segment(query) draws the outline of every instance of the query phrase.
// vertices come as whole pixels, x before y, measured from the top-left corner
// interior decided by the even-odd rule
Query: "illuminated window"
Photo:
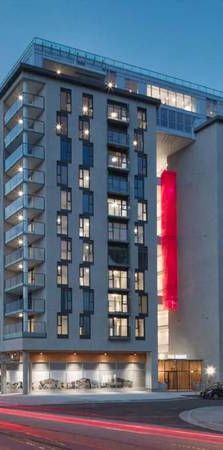
[[[68,315],[58,313],[57,316],[57,336],[60,337],[68,337]]]
[[[72,259],[72,241],[71,239],[67,239],[61,238],[61,244],[60,255],[60,259],[66,261],[71,261]]]
[[[135,322],[135,335],[136,339],[144,339],[145,337],[145,318],[142,318],[136,317]]]
[[[123,217],[127,217],[127,202],[128,201],[119,199],[113,198],[108,198],[108,215],[112,216]]]
[[[82,97],[82,114],[85,116],[92,118],[93,116],[93,96],[89,94],[85,94],[85,92]]]
[[[90,285],[90,267],[80,266],[79,271],[79,278],[80,286],[83,287],[89,287]]]
[[[64,111],[68,113],[71,113],[72,109],[72,103],[71,90],[69,89],[61,88],[60,93],[60,107],[61,111]]]
[[[90,187],[90,170],[81,168],[79,170],[79,187],[82,188],[89,189]]]
[[[138,202],[138,219],[139,221],[143,221],[146,222],[147,220],[147,202],[145,201],[143,202]]]
[[[56,129],[57,135],[61,135],[66,136],[68,135],[68,118],[67,113],[62,112],[58,111],[56,115]]]
[[[116,120],[124,122],[128,122],[128,108],[126,104],[119,103],[113,102],[108,102],[108,110],[107,115],[108,113],[108,118],[113,120],[116,121]]]
[[[83,262],[87,262],[92,263],[93,261],[93,242],[89,241],[85,242],[83,242]]]
[[[68,219],[67,214],[63,214],[58,212],[57,215],[57,234],[62,235],[68,235]]]
[[[143,224],[140,224],[136,223],[134,229],[134,240],[135,244],[144,244],[144,228]]]
[[[177,92],[164,88],[157,86],[151,85],[147,85],[147,95],[156,98],[160,99],[162,104],[163,104],[188,111],[192,112],[196,112],[197,108],[196,103],[196,99],[193,97],[189,95],[183,93]]]
[[[140,294],[139,297],[139,314],[143,315],[147,315],[148,313],[148,295],[146,294]]]
[[[128,318],[111,317],[113,318],[109,318],[109,337],[112,338],[125,338],[130,336],[130,334]]]
[[[144,289],[144,274],[143,272],[135,271],[135,291],[143,291]]]
[[[81,217],[79,219],[79,237],[84,237],[89,238],[90,236],[90,220],[89,218]]]
[[[66,264],[58,263],[57,266],[57,284],[60,285],[67,285],[68,283],[68,266]]]
[[[108,296],[108,308],[110,313],[115,313],[119,312],[124,313],[128,313],[128,298],[127,294],[109,293]]]
[[[128,287],[128,271],[124,270],[118,270],[112,269],[110,270],[109,271],[109,288],[114,289],[127,289]]]
[[[133,146],[136,151],[143,152],[144,148],[144,139],[143,130],[139,129],[135,129],[134,132]]]
[[[66,210],[71,211],[72,206],[71,199],[71,189],[69,189],[65,190],[61,189],[61,204],[60,206],[62,210]]]
[[[91,319],[90,315],[85,313],[81,313],[79,317],[79,330],[80,338],[82,338],[89,339],[91,334]]]
[[[79,118],[79,139],[85,140],[88,141],[90,140],[90,123],[88,118],[80,117]]]
[[[137,108],[137,114],[138,128],[145,130],[147,129],[147,113],[146,109],[142,108]]]

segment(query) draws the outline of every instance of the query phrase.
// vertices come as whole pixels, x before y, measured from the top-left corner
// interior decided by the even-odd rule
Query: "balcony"
[[[20,266],[21,262],[25,259],[24,256],[24,248],[22,247],[12,252],[5,256],[5,268],[10,268],[10,270],[15,271],[21,271],[21,267]],[[45,250],[44,248],[34,247],[29,247],[28,250],[28,265],[29,269],[31,269],[41,264],[45,261]]]
[[[46,323],[42,321],[29,321],[24,323],[20,322],[16,322],[12,324],[6,324],[4,327],[4,339],[22,338],[26,338],[39,337],[39,338],[46,337]]]
[[[43,187],[45,180],[44,172],[42,171],[27,169],[22,169],[22,171],[16,173],[5,185],[5,196],[7,196],[11,199],[16,198],[14,197],[19,195],[18,194],[15,190],[19,188],[20,187],[22,183],[29,183],[29,193],[31,194],[35,193]]]
[[[119,148],[121,147],[128,148],[129,144],[129,136],[125,133],[124,133],[118,131],[108,130],[108,144],[116,147]]]
[[[21,273],[18,275],[14,277],[9,278],[5,280],[5,292],[8,292],[18,294],[22,294],[23,285],[29,286],[28,287],[30,291],[32,291],[44,288],[45,284],[45,275],[41,273],[37,273],[30,272],[26,273]]]
[[[26,195],[22,195],[24,196],[19,197],[5,208],[5,220],[12,224],[17,222],[18,220],[18,213],[22,211],[20,210],[27,209],[28,209],[28,215],[29,219],[32,219],[42,213],[44,210],[45,205],[44,198],[39,196]]]
[[[44,146],[34,146],[23,144],[21,144],[5,161],[5,173],[9,172],[9,176],[11,173],[13,174],[17,172],[22,166],[21,161],[22,158],[27,157],[28,159],[29,168],[31,169],[35,169],[36,167],[42,163],[45,158]]]
[[[24,303],[23,299],[18,299],[18,300],[10,302],[5,304],[5,316],[14,316],[19,317],[17,316],[23,312],[24,312]],[[31,314],[43,314],[45,311],[45,300],[40,298],[33,298],[35,299],[30,299],[28,302],[28,307],[27,312]]]
[[[24,233],[28,236],[28,243],[29,245],[38,240],[44,237],[45,231],[45,227],[44,223],[40,222],[32,222],[28,224],[28,228],[26,232],[25,230],[25,226],[24,222],[22,222],[14,226],[7,231],[5,233],[5,244],[10,244],[11,247],[18,247],[18,240],[19,236],[21,238]]]
[[[111,169],[116,169],[126,171],[129,169],[129,163],[125,154],[126,153],[110,152],[108,154],[108,168]]]
[[[125,106],[120,105],[111,103],[109,103],[108,106],[107,117],[110,122],[114,123],[118,123],[126,125],[130,124],[129,123],[128,108]]]
[[[16,122],[12,129],[8,133],[5,137],[4,140],[5,149],[9,151],[15,150],[18,146],[22,144],[22,133],[25,132],[27,133],[27,145],[35,145],[43,137],[44,133],[44,122],[30,118],[24,118]]]
[[[28,107],[29,109],[29,117],[33,118],[37,118],[43,112],[44,108],[44,97],[35,94],[24,92],[22,92],[12,104],[6,112],[4,116],[4,121],[5,125],[19,112],[20,112],[23,107]]]

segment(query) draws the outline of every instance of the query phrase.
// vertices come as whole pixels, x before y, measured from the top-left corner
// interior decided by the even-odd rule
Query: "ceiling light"
[[[60,123],[57,123],[56,126],[56,130],[59,131],[60,131],[62,127]]]
[[[23,172],[23,167],[20,166],[18,169],[18,172]]]
[[[19,245],[22,245],[23,244],[23,240],[21,239],[18,240]]]
[[[21,118],[19,118],[18,122],[19,124],[23,124],[23,119]]]
[[[135,140],[137,139],[133,140],[133,145],[136,146],[137,146],[137,140]]]
[[[18,218],[21,222],[23,219],[23,215],[21,214],[19,214]]]
[[[24,95],[20,94],[19,93],[18,98],[21,102],[23,100],[23,96]]]
[[[107,84],[107,85],[110,90],[113,86],[113,84],[110,80]]]
[[[23,195],[23,191],[21,190],[19,190],[18,193],[19,196],[22,196]]]
[[[56,72],[58,76],[59,75],[61,74],[61,70],[59,69],[58,68]]]

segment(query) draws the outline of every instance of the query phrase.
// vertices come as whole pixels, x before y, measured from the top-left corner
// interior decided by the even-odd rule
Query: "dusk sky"
[[[110,57],[189,80],[223,90],[223,55],[222,51],[223,33],[223,0],[50,0],[0,0],[0,80],[2,80],[33,37],[37,36]]]

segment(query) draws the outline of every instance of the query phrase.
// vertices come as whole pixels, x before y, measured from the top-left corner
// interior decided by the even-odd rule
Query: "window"
[[[90,171],[91,170],[87,169],[80,168],[79,171],[79,187],[82,188],[89,189],[90,187]]]
[[[130,336],[128,320],[128,318],[111,317],[113,318],[109,318],[109,337],[112,338],[126,338]]]
[[[109,244],[108,249],[108,264],[111,266],[115,265],[118,266],[128,266],[129,260],[129,255],[128,246],[122,245],[117,245]]]
[[[147,95],[156,98],[160,99],[162,104],[164,104],[182,109],[187,110],[185,111],[196,112],[197,110],[196,100],[195,98],[185,94],[177,92],[172,91],[158,86],[151,85],[147,85]]]
[[[134,92],[132,93],[137,93],[139,92],[138,88],[138,84],[137,81],[129,79],[125,79],[125,87],[130,93]]]
[[[57,336],[60,337],[68,337],[68,315],[58,313],[57,316]]]
[[[67,113],[61,112],[57,112],[56,115],[56,129],[57,135],[61,135],[66,136],[68,135],[68,118]]]
[[[61,88],[60,93],[60,107],[61,111],[64,111],[68,113],[71,113],[72,109],[72,97],[71,90],[69,89]]]
[[[136,151],[143,151],[144,149],[144,139],[143,130],[139,129],[135,129],[134,132],[134,134],[133,145]]]
[[[128,271],[126,270],[120,270],[110,269],[109,272],[109,288],[112,289],[127,289],[128,287]]]
[[[135,291],[143,291],[144,289],[144,274],[143,272],[135,271]]]
[[[62,210],[66,210],[71,211],[72,207],[71,198],[71,189],[69,189],[65,190],[61,189],[61,204],[60,206]]]
[[[57,284],[60,285],[67,285],[68,283],[68,266],[66,264],[58,263],[57,264]]]
[[[141,272],[142,271],[148,270],[148,249],[147,247],[143,245],[139,245],[138,248],[138,268]]]
[[[144,197],[144,178],[140,175],[136,175],[134,178],[134,184],[135,198],[139,199],[143,199]]]
[[[93,145],[91,144],[84,143],[83,146],[83,166],[84,168],[88,168],[93,167]]]
[[[110,192],[114,192],[122,194],[128,194],[128,179],[126,176],[116,175],[109,175],[108,178],[108,191]]]
[[[90,267],[80,266],[79,271],[79,277],[80,287],[89,287],[90,285]]]
[[[116,151],[111,151],[111,149],[108,153],[108,166],[123,169],[127,169],[128,167],[127,157],[125,153],[120,152]]]
[[[82,112],[84,116],[87,116],[91,118],[93,117],[93,96],[89,94],[85,94],[85,92],[82,96]]]
[[[61,312],[64,313],[69,314],[67,313],[72,313],[72,288],[64,287],[62,287],[61,290]]]
[[[118,313],[116,312],[123,313],[128,313],[128,298],[127,294],[109,293],[108,296],[108,305],[109,313]]]
[[[83,309],[84,313],[88,313],[90,314],[94,313],[94,291],[91,289],[83,289]]]
[[[148,298],[147,294],[140,294],[139,297],[139,314],[143,315],[147,315],[148,313]]]
[[[61,161],[70,163],[72,160],[72,141],[70,138],[63,136],[61,136],[60,141],[60,157]]]
[[[79,139],[85,140],[89,141],[90,139],[90,124],[89,119],[81,117],[79,117]]]
[[[127,241],[128,237],[128,231],[127,224],[125,223],[113,222],[109,222],[108,225],[108,238],[109,240],[120,241]]]
[[[85,338],[90,339],[91,332],[91,328],[90,315],[81,313],[79,317],[79,328],[80,338]]]
[[[68,182],[68,167],[67,165],[57,161],[57,185],[62,185],[67,186]]]
[[[60,255],[60,259],[65,261],[69,261],[69,263],[72,259],[72,241],[71,239],[67,239],[61,238]]]
[[[79,237],[84,237],[89,238],[90,236],[90,220],[89,218],[81,217],[79,219]]]
[[[58,212],[57,215],[57,234],[62,235],[68,235],[68,218],[67,214],[63,214]]]
[[[137,114],[138,128],[145,130],[147,129],[147,113],[146,109],[142,108],[137,108]]]
[[[135,322],[135,335],[136,339],[144,339],[145,337],[145,318],[140,318],[136,317]]]
[[[93,192],[89,191],[84,191],[83,194],[83,213],[86,214],[93,215],[94,204],[93,203]]]
[[[138,174],[142,176],[147,176],[147,155],[140,153],[138,153]]]
[[[114,120],[114,121],[117,120],[124,122],[128,122],[129,119],[128,114],[128,106],[125,104],[118,103],[112,102],[108,102],[108,118]]]
[[[108,215],[112,216],[121,217],[127,217],[127,202],[128,201],[119,199],[113,198],[108,198],[107,203],[108,201]]]
[[[85,242],[83,242],[83,262],[87,262],[92,263],[93,261],[94,256],[93,255],[93,242],[89,241]]]
[[[147,202],[145,201],[143,202],[138,202],[138,219],[139,221],[143,221],[146,222],[147,220]]]
[[[134,240],[135,244],[144,244],[144,226],[142,223],[141,225],[136,223],[135,225],[134,232]]]

